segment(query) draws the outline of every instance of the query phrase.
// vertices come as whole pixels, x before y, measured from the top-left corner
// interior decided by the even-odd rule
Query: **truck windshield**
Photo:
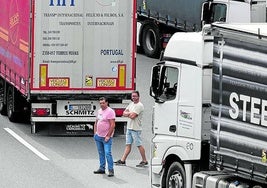
[[[214,3],[212,5],[211,3],[210,14],[211,12],[210,17],[210,23],[217,22],[215,21],[224,22],[226,21],[226,13],[227,9],[226,4]]]

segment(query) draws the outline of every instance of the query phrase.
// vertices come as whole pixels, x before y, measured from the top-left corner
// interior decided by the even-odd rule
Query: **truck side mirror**
[[[210,24],[211,20],[211,15],[210,6],[211,2],[209,1],[205,2],[202,4],[201,20],[202,26],[203,28],[204,24]]]
[[[155,92],[152,91],[154,90],[152,86],[150,86],[150,94],[149,92],[150,96],[151,96],[155,98]]]
[[[154,97],[156,100],[160,94],[160,79],[161,65],[157,65],[152,68],[151,76],[150,89],[150,96]]]

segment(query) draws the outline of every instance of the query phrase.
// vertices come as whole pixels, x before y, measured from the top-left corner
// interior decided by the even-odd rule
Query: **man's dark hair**
[[[100,96],[99,101],[105,100],[104,101],[108,103],[108,107],[109,106],[109,102],[107,98],[105,97],[101,97]]]
[[[101,97],[100,96],[99,101],[104,100],[106,102],[108,102],[108,99],[105,97]]]
[[[140,95],[138,90],[136,90],[131,93],[136,93],[138,96],[139,98]]]

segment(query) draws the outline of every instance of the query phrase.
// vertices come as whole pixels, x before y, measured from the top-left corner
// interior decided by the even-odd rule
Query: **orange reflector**
[[[40,87],[46,87],[47,85],[47,77],[48,65],[46,65],[42,64],[41,66],[40,64]]]
[[[119,76],[118,74],[119,78],[119,87],[125,87],[126,85],[126,65],[119,65]]]

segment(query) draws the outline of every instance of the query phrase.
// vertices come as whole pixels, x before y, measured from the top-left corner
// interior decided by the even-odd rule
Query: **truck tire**
[[[158,58],[160,54],[162,48],[161,46],[161,42],[159,29],[157,25],[153,23],[149,23],[144,25],[142,30],[141,45],[144,52],[148,57],[154,58]]]
[[[5,97],[5,88],[4,90],[5,85],[3,80],[1,78],[0,81],[0,114],[3,115],[7,115],[7,110],[6,105],[4,101]]]
[[[169,168],[167,173],[166,184],[166,188],[186,188],[185,170],[184,169],[182,165],[178,162],[173,162]]]
[[[13,88],[12,87],[8,87],[7,96],[7,115],[8,117],[11,122],[16,122],[17,120],[17,118],[18,114],[14,111],[15,107],[14,105],[15,103],[14,92],[15,92]]]

